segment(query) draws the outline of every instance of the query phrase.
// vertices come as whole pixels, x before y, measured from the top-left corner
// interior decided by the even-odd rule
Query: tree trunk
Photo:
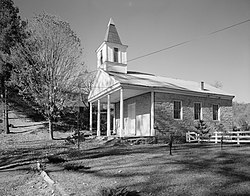
[[[9,127],[9,123],[8,112],[7,105],[5,105],[4,118],[4,129],[6,134],[9,134],[10,132]]]
[[[6,134],[9,134],[10,133],[9,126],[8,110],[7,95],[7,88],[4,84],[4,117],[3,115],[4,121],[4,130]]]
[[[53,123],[51,118],[49,118],[49,131],[52,141],[54,139],[53,132]]]

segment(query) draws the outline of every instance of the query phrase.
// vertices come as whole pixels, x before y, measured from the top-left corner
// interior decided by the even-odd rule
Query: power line
[[[128,62],[135,61],[135,60],[143,58],[160,52],[174,48],[179,46],[184,45],[190,42],[194,41],[198,39],[202,39],[200,38],[205,37],[213,35],[218,33],[229,29],[243,24],[249,22],[250,22],[250,19],[249,19],[242,21],[232,25],[225,27],[209,33],[205,35],[201,36],[200,36],[197,38],[195,38],[185,41],[179,43],[162,49],[158,50],[155,51],[138,57],[128,60]]]
[[[191,41],[191,40],[187,41],[186,41],[173,45],[166,48],[161,49],[147,54],[134,58],[130,60],[127,61],[129,62],[142,58],[155,54],[169,49],[182,45],[183,45]]]
[[[243,24],[249,22],[250,22],[250,19],[249,19],[242,21],[232,25],[225,27],[209,33],[205,35],[201,36],[185,41],[179,43],[174,45],[172,45],[168,47],[158,50],[155,51],[141,56],[136,57],[127,61],[128,62],[135,61],[135,60],[143,58],[160,52],[174,48],[179,46],[184,45],[191,42],[204,37],[210,36],[215,34],[226,30]],[[75,76],[70,77],[69,79],[73,79],[87,74],[92,74],[92,73],[97,71],[98,70],[93,70],[91,71],[85,72]]]
[[[238,26],[245,23],[250,22],[250,19],[247,19],[247,20],[237,23],[227,27],[220,29],[210,33],[209,35],[215,34],[222,31],[232,28],[236,26]]]

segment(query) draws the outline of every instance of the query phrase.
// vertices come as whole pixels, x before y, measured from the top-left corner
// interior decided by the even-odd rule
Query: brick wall
[[[168,132],[171,130],[180,132],[184,134],[188,131],[192,131],[195,125],[198,121],[194,119],[194,102],[200,102],[202,106],[202,118],[207,126],[211,127],[211,131],[214,131],[219,124],[223,124],[226,131],[232,130],[233,115],[232,108],[232,101],[230,100],[210,98],[199,97],[182,95],[171,94],[165,93],[155,93],[155,124],[158,128],[156,131],[156,135],[161,135],[166,133],[163,132]],[[173,118],[174,101],[181,101],[183,109],[183,117],[180,121]],[[219,105],[220,109],[220,120],[218,121],[213,120],[213,112],[212,110],[213,104]]]

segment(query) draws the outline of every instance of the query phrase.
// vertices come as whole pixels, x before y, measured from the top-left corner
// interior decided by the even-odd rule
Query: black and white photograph
[[[250,195],[250,0],[0,0],[0,196],[177,196]]]

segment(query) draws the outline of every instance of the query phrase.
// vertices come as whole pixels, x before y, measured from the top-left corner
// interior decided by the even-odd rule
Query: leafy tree
[[[49,130],[52,140],[53,138],[53,121],[62,109],[67,106],[68,102],[67,100],[70,100],[70,92],[74,89],[79,76],[83,74],[82,72],[85,68],[82,61],[82,49],[80,40],[73,31],[68,23],[55,16],[54,16],[45,13],[35,16],[28,26],[29,37],[23,44],[19,44],[15,49],[15,58],[12,60],[16,63],[12,77],[12,84],[16,85],[21,93],[27,98],[31,99],[41,107],[41,113],[46,117],[49,122]]]
[[[9,133],[8,120],[7,101],[6,96],[7,96],[6,85],[7,81],[9,80],[12,67],[11,60],[11,48],[17,44],[17,43],[21,43],[26,36],[24,29],[25,31],[26,22],[22,21],[19,15],[18,16],[19,11],[17,7],[15,7],[13,1],[11,0],[0,0],[0,75],[1,89],[0,93],[1,93],[2,100],[5,100],[5,113],[4,111],[5,117],[4,116],[5,121],[5,125],[4,130],[5,128],[6,133]]]

